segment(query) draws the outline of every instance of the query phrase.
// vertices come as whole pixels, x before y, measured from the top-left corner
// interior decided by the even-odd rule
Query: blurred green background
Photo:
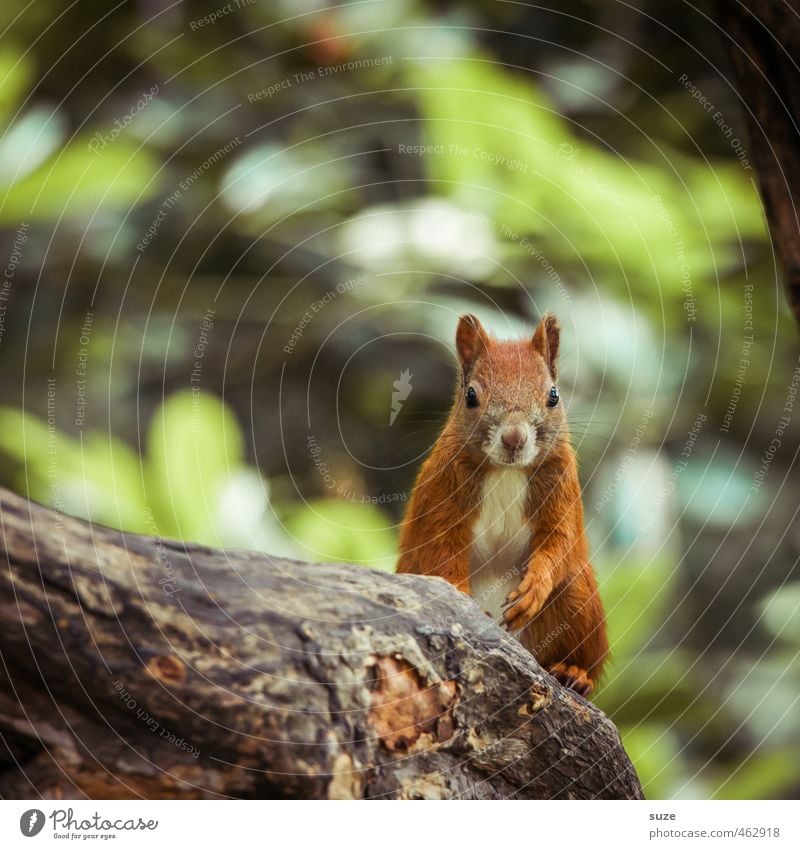
[[[502,336],[528,332],[544,309],[554,309],[564,326],[561,384],[581,465],[586,519],[610,623],[614,662],[596,701],[614,718],[651,798],[790,798],[800,790],[800,662],[796,426],[780,422],[798,384],[798,341],[781,296],[778,269],[768,241],[739,103],[727,79],[718,34],[703,5],[675,17],[663,3],[559,3],[552,11],[504,2],[453,3],[374,0],[331,6],[311,0],[101,4],[5,3],[0,11],[0,173],[3,276],[0,282],[0,353],[4,375],[0,414],[0,483],[65,512],[134,531],[321,560],[345,560],[392,570],[398,525],[415,473],[449,410],[455,371],[451,348],[457,314],[469,308]]]

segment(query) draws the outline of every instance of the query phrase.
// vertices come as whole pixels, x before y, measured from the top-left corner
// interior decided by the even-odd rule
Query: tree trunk
[[[391,575],[352,565],[303,563],[246,552],[216,550],[114,531],[68,518],[0,489],[1,542],[7,557],[0,573],[0,680],[0,793],[1,797],[102,798],[292,797],[315,798],[642,798],[641,788],[612,723],[596,707],[551,679],[519,644],[492,623],[473,601],[440,579]]]
[[[720,0],[723,39],[732,67],[748,125],[752,148],[752,156],[759,179],[760,190],[773,242],[784,272],[785,288],[790,307],[800,327],[800,161],[800,2],[796,0]]]

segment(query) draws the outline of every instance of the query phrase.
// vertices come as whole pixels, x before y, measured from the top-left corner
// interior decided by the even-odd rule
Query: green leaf
[[[755,799],[779,799],[800,780],[800,765],[795,751],[780,749],[770,752],[758,753],[747,761],[726,780],[720,782],[720,787],[713,794],[713,798],[750,800]]]
[[[0,449],[23,466],[15,482],[16,489],[27,497],[48,505],[53,505],[55,489],[64,476],[72,477],[76,474],[79,464],[79,456],[77,443],[55,430],[50,430],[47,423],[38,417],[14,408],[0,408]]]
[[[46,218],[85,216],[95,215],[101,217],[113,209],[126,208],[133,203],[141,203],[153,194],[158,185],[151,178],[156,170],[155,159],[143,149],[119,138],[97,154],[89,148],[90,139],[85,137],[73,141],[57,155],[11,186],[5,194],[0,205],[0,221],[13,221]]]
[[[629,658],[637,656],[658,631],[659,626],[663,621],[670,602],[670,586],[674,579],[674,566],[666,560],[652,559],[643,566],[639,564],[618,564],[613,567],[599,563],[600,589],[606,610],[611,644],[617,664],[625,664]]]
[[[793,582],[782,587],[763,600],[761,605],[762,613],[762,621],[772,634],[796,645],[800,645],[800,582]]]
[[[689,653],[675,649],[667,651],[650,650],[627,658],[619,655],[612,633],[612,654],[596,699],[599,706],[619,724],[632,724],[643,720],[669,722],[691,710],[696,714],[703,712],[697,702],[697,684],[687,672],[693,661]]]
[[[679,784],[681,776],[686,774],[686,769],[682,759],[682,747],[679,739],[669,726],[656,723],[644,723],[628,728],[620,728],[620,733],[624,747],[635,767],[647,799],[671,799]]]
[[[0,139],[0,186],[6,187],[15,181],[22,180],[27,174],[32,173],[54,154],[62,143],[66,132],[66,122],[63,116],[46,108],[38,107],[29,110],[22,116],[17,119]]]
[[[138,455],[120,440],[96,433],[89,433],[80,441],[71,438],[38,417],[13,408],[1,408],[0,413],[0,449],[23,465],[15,485],[17,489],[29,497],[69,514],[106,525],[133,531],[146,531],[140,461]]]
[[[147,441],[148,449],[147,496],[160,523],[160,531],[163,535],[215,545],[221,544],[216,528],[218,499],[226,483],[243,465],[243,440],[241,430],[231,410],[216,397],[207,393],[180,392],[167,399],[156,414],[149,428]]]
[[[285,527],[294,537],[309,559],[324,562],[345,562],[358,563],[392,571],[396,557],[396,540],[391,521],[377,506],[368,503],[356,504],[344,500],[322,499],[307,503],[289,514],[285,521]]]
[[[745,172],[737,166],[710,166],[670,151],[652,161],[624,159],[573,135],[571,129],[537,88],[533,76],[502,69],[490,61],[474,58],[410,64],[410,75],[425,122],[424,142],[434,149],[423,157],[435,192],[455,197],[467,209],[479,210],[493,221],[497,231],[523,250],[542,250],[551,262],[602,266],[608,283],[630,297],[630,287],[649,300],[670,296],[677,301],[692,293],[695,282],[738,260],[732,248],[741,236],[766,240],[758,196]],[[532,234],[527,246],[521,237]]]
[[[65,511],[105,525],[142,533],[150,531],[146,520],[144,493],[142,482],[142,464],[139,455],[122,441],[94,432],[88,434],[78,445],[79,466],[75,475],[65,482]]]
[[[34,76],[34,66],[31,56],[6,46],[0,52],[0,126],[4,126],[15,113],[25,93],[29,88]]]

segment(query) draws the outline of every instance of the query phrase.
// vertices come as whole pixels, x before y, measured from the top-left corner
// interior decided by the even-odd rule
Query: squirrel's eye
[[[478,407],[478,398],[476,390],[470,386],[467,391],[466,396],[466,403],[468,407]]]
[[[557,405],[559,401],[559,393],[554,385],[550,390],[548,397],[547,404],[548,407],[553,407]]]

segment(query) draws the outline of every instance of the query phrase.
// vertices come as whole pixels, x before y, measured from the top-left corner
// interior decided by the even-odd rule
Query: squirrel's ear
[[[467,314],[460,317],[456,335],[456,346],[459,358],[465,373],[471,369],[478,357],[488,345],[489,341],[488,335],[478,319],[473,315]]]
[[[531,342],[533,349],[542,355],[553,378],[557,378],[557,362],[560,338],[560,326],[554,314],[548,312],[542,319],[533,336]]]

